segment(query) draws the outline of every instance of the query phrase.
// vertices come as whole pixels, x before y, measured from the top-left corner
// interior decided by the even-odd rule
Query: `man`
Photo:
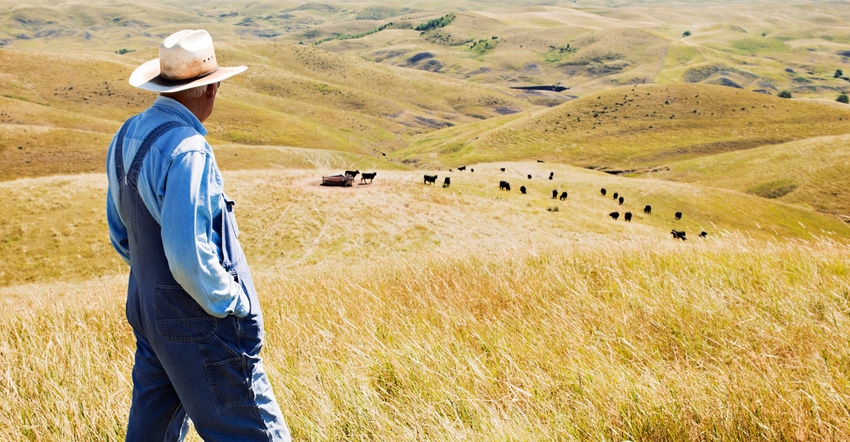
[[[211,36],[204,30],[184,30],[165,38],[159,49],[159,58],[143,64],[129,78],[130,85],[159,94],[151,107],[126,121],[109,146],[107,161],[108,188],[106,212],[111,243],[130,267],[126,313],[136,339],[133,391],[126,440],[182,440],[191,421],[203,440],[289,440],[289,433],[259,356],[264,334],[260,305],[238,238],[232,203],[223,193],[223,182],[202,123],[210,116],[221,81],[245,71],[247,67],[218,67]]]

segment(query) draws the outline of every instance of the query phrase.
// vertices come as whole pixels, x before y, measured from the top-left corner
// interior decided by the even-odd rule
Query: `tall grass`
[[[509,255],[483,249],[449,257],[435,253],[395,253],[366,262],[325,262],[284,271],[254,270],[265,309],[268,336],[264,356],[279,400],[296,440],[846,440],[850,435],[850,345],[847,340],[850,284],[847,246],[826,241],[777,244],[732,237],[688,246],[670,241],[607,242],[535,248]],[[124,288],[120,277],[74,286],[31,286],[0,289],[5,310],[14,312],[0,327],[3,404],[0,413],[7,440],[113,440],[121,437],[129,399],[132,340],[122,314]]]

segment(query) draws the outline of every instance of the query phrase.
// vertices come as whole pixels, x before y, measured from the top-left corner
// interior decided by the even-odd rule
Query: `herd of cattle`
[[[568,192],[564,191],[559,193],[557,189],[552,190],[552,199],[559,199],[564,202],[568,197]],[[685,231],[673,229],[670,233],[674,239],[687,240]],[[424,177],[424,184],[436,184],[439,175],[426,175]],[[499,185],[499,189],[503,191],[511,191],[511,186],[509,182],[505,180],[500,180]],[[619,205],[623,205],[625,201],[625,197],[614,191],[613,199],[617,201]],[[632,212],[627,211],[623,213],[623,220],[629,222],[632,220]],[[616,222],[620,217],[620,211],[614,211],[608,214]],[[652,210],[651,205],[647,204],[642,211],[646,214],[651,216]],[[678,211],[673,214],[676,221],[682,220],[682,212]],[[449,177],[444,177],[443,188],[450,186],[451,182]],[[708,234],[705,230],[700,232],[699,237],[706,238]],[[600,192],[602,196],[607,196],[607,189],[601,188]],[[521,186],[520,189],[521,194],[526,194],[527,190],[525,186]],[[554,172],[550,172],[548,179],[553,180],[554,176]],[[462,166],[456,170],[461,171],[466,170],[466,166]],[[532,179],[532,175],[528,174],[528,179]],[[474,168],[469,170],[474,173]],[[505,168],[499,169],[504,172]]]
[[[378,172],[364,172],[361,174],[359,170],[346,170],[345,175],[354,179],[358,174],[361,175],[361,184],[371,184],[377,173]],[[566,202],[568,194],[565,190],[559,193],[557,189],[553,189],[551,198]],[[687,240],[685,231],[673,229],[670,233],[674,239]],[[424,184],[428,185],[433,184],[435,185],[438,179],[438,175],[430,175],[426,174],[424,177]],[[625,201],[625,197],[614,191],[612,197],[619,205],[623,205]],[[509,182],[505,180],[500,180],[499,185],[499,189],[503,191],[510,191],[511,187]],[[627,211],[622,214],[624,221],[629,222],[632,220],[632,212]],[[619,211],[609,212],[609,216],[615,221],[619,219],[621,215]],[[643,210],[644,214],[649,215],[653,214],[651,205],[646,204]],[[444,177],[442,187],[445,188],[451,185],[451,177]],[[682,212],[678,211],[674,213],[675,220],[678,221],[682,219]],[[602,196],[606,196],[608,192],[606,188],[601,188],[600,192]],[[706,231],[702,231],[698,236],[705,239],[708,235]],[[523,194],[527,194],[527,187],[521,186],[519,190]],[[457,167],[457,171],[466,171],[466,166]],[[553,181],[554,177],[554,172],[550,172],[548,179]],[[532,175],[528,174],[528,179],[532,179]],[[470,168],[470,173],[475,171]],[[505,168],[499,169],[504,172]]]

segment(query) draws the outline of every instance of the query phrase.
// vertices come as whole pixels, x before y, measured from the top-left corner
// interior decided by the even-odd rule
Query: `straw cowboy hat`
[[[129,78],[129,85],[146,90],[161,93],[177,92],[199,86],[215,83],[240,73],[246,70],[247,66],[229,67],[219,67],[215,55],[212,38],[206,30],[183,30],[166,37],[159,47],[159,58],[151,60],[136,68]]]

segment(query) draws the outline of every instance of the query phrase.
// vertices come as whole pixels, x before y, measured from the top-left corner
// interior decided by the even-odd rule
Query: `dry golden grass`
[[[263,357],[296,440],[850,440],[850,346],[848,340],[850,229],[833,215],[847,213],[845,142],[850,129],[850,111],[832,102],[845,80],[831,78],[850,39],[843,5],[753,1],[731,7],[723,2],[632,2],[613,7],[601,0],[556,6],[519,5],[514,2],[442,5],[394,1],[382,4],[191,2],[64,4],[40,0],[23,4],[0,1],[0,194],[7,209],[0,219],[0,307],[10,313],[0,326],[0,440],[117,440],[123,437],[130,396],[133,340],[123,313],[127,268],[109,246],[103,213],[105,181],[102,171],[106,145],[120,123],[154,98],[125,84],[131,68],[154,56],[157,43],[176,28],[203,26],[215,35],[222,65],[249,64],[248,72],[226,83],[208,128],[231,195],[236,199],[241,236],[264,304],[268,341]],[[432,33],[393,29],[352,40],[309,43],[336,33],[362,32],[389,20],[423,22],[461,8],[453,25]],[[341,188],[319,187],[321,177],[346,169],[379,172],[373,184]],[[561,83],[572,88],[559,95],[511,91],[506,86]],[[410,56],[426,53],[443,66],[439,74],[411,68]],[[788,89],[804,100],[782,100],[750,91]],[[601,173],[587,167],[631,171],[668,166],[649,175]],[[634,213],[631,223],[611,220],[611,211]],[[422,184],[423,173],[439,174],[436,187]],[[670,229],[687,230],[688,241],[672,240]],[[567,201],[552,200],[552,190],[570,192]],[[510,181],[512,192],[498,191],[499,180]],[[745,89],[710,86],[733,81]],[[622,206],[610,197],[615,192],[626,197]]]
[[[850,300],[846,247],[830,241],[771,243],[732,234],[722,239],[685,245],[671,240],[598,240],[588,243],[543,244],[509,254],[473,244],[463,251],[420,250],[409,253],[374,253],[367,259],[330,260],[283,269],[254,267],[264,306],[268,336],[264,357],[279,401],[297,440],[583,440],[601,438],[621,440],[843,440],[850,436],[847,411],[848,385],[847,305]],[[64,282],[0,288],[4,309],[15,313],[2,323],[2,423],[10,440],[111,440],[121,438],[129,400],[132,339],[123,317],[123,278],[119,276],[71,285]]]

